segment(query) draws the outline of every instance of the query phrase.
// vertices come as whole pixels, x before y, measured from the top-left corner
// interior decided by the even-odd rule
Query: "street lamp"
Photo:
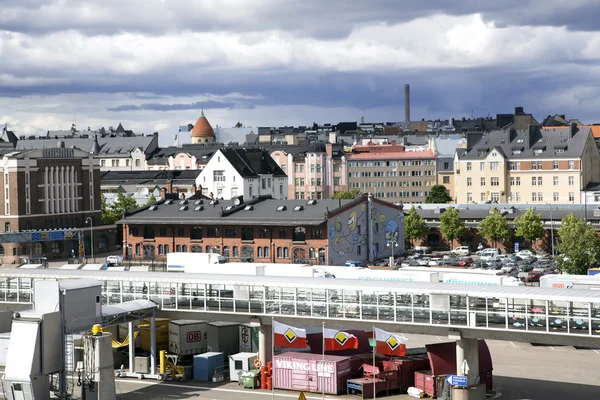
[[[386,246],[391,248],[391,254],[390,263],[389,261],[390,268],[393,268],[395,264],[394,253],[394,248],[398,246],[398,242],[396,240],[392,239],[391,239],[387,242]]]
[[[91,257],[94,263],[95,261],[94,255],[93,240],[93,220],[91,217],[87,217],[85,221],[86,224],[90,223],[90,232],[91,238],[90,236],[91,248]]]

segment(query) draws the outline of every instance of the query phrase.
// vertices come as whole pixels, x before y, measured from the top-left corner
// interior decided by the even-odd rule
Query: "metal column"
[[[273,355],[272,352],[272,325],[268,325],[262,320],[259,329],[259,358],[263,363],[263,365],[272,360]]]
[[[134,336],[133,321],[129,321],[128,324],[129,349],[129,371],[130,373],[134,373],[135,367],[135,343]]]
[[[156,373],[156,329],[155,316],[156,312],[154,310],[150,319],[150,345],[151,349],[150,362],[150,374],[153,375]]]

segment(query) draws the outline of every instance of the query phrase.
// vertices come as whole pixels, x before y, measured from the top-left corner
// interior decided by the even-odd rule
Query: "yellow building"
[[[489,202],[523,204],[568,203],[577,204],[581,203],[581,192],[589,182],[600,182],[600,157],[590,128],[579,128],[573,124],[570,128],[542,129],[538,126],[530,126],[524,130],[500,130],[486,133],[470,148],[457,150],[454,160],[454,188],[457,203],[482,203]]]

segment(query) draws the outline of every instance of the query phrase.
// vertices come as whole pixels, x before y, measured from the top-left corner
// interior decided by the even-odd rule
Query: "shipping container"
[[[157,352],[163,350],[169,351],[169,322],[172,319],[164,318],[156,318],[155,322],[156,330],[156,348]],[[151,341],[150,320],[141,320],[139,326],[138,325],[139,335],[136,341],[136,345],[143,349],[143,350],[150,351],[151,345]]]
[[[540,277],[540,287],[562,289],[585,289],[600,290],[600,275],[576,275],[548,274]]]
[[[207,351],[207,325],[206,321],[194,320],[173,320],[169,322],[169,353],[176,354],[182,356],[199,354]]]
[[[273,357],[273,384],[275,389],[282,389],[338,395],[345,392],[347,379],[351,377],[351,364],[350,357],[342,356],[325,355],[323,360],[323,355],[319,354],[301,353],[289,352]]]
[[[7,358],[8,350],[10,339],[10,332],[5,332],[7,333],[0,333],[0,366],[6,366],[6,362]]]
[[[239,341],[238,337],[239,333],[239,324],[225,321],[215,321],[207,324],[207,350],[213,352],[223,352],[225,357],[227,357],[232,354],[239,352]]]
[[[445,386],[446,382],[446,375],[433,375],[431,370],[425,371],[415,371],[414,375],[415,387],[421,390],[426,394],[431,397],[435,398],[441,396]]]
[[[258,340],[259,328],[250,324],[239,324],[239,352],[245,352],[256,353],[259,351]]]
[[[258,356],[256,353],[242,352],[229,356],[229,363],[230,381],[239,381],[240,376],[242,372],[249,371],[255,369],[254,363]]]
[[[476,285],[499,286],[523,286],[524,284],[520,280],[513,277],[483,275],[477,274],[470,274],[453,273],[449,274],[444,274],[443,283],[469,284]]]
[[[225,358],[223,352],[207,352],[199,355],[195,355],[193,361],[193,380],[205,382],[211,381],[213,376],[215,375],[217,371],[222,371],[222,367],[225,362]]]

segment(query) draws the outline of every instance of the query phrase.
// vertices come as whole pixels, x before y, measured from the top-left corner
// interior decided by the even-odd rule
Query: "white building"
[[[276,199],[287,199],[288,189],[287,191],[288,179],[285,173],[277,164],[266,150],[257,148],[251,149],[221,148],[215,152],[196,180],[197,187],[202,189],[202,194],[211,197],[228,200],[243,195],[246,200],[261,195],[270,195]]]

